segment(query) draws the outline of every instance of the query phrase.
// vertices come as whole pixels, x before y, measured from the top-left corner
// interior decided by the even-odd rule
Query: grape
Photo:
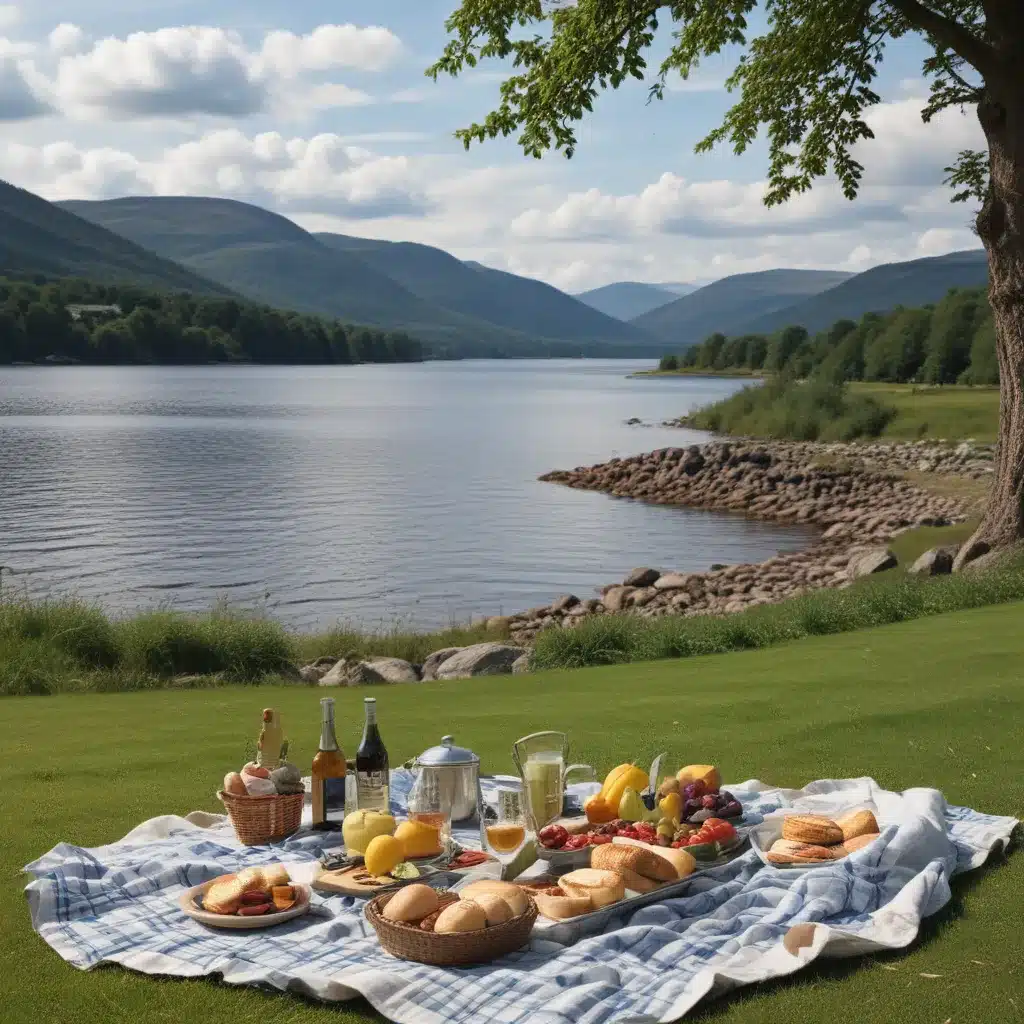
[[[722,817],[734,817],[742,815],[742,807],[740,803],[733,798],[722,810],[721,813]]]

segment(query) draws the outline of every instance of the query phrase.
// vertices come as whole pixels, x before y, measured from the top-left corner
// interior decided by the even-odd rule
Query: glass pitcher
[[[555,731],[542,731],[522,738],[513,744],[513,760],[522,779],[528,817],[533,830],[537,831],[562,814],[565,789],[570,775],[584,775],[584,781],[595,781],[597,776],[592,766],[581,764],[567,764],[569,747],[567,734]]]

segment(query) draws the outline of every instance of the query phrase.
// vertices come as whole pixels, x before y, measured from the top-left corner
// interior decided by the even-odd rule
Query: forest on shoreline
[[[421,343],[407,334],[351,325],[229,297],[201,296],[186,292],[164,292],[128,284],[103,284],[80,279],[22,280],[0,277],[0,364],[22,363],[143,364],[173,365],[219,363],[310,364],[400,363],[420,361],[425,357]]]

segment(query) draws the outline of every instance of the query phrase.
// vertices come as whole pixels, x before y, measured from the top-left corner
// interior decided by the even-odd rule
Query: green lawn
[[[898,415],[885,429],[882,439],[891,440],[942,439],[947,440],[973,439],[980,442],[994,442],[998,428],[999,392],[997,387],[975,387],[948,385],[940,387],[922,387],[905,384],[854,383],[850,387],[857,393],[869,394],[884,403],[896,407]]]
[[[377,689],[381,724],[395,764],[451,732],[482,755],[485,771],[510,770],[510,741],[537,728],[565,728],[573,739],[572,757],[605,769],[630,757],[644,764],[664,748],[679,762],[717,762],[731,781],[753,777],[794,787],[818,777],[872,775],[887,788],[936,785],[954,802],[1020,817],[1024,811],[1024,685],[1024,605],[1005,605],[740,654],[587,670]],[[61,840],[88,846],[114,841],[147,816],[219,806],[213,796],[224,771],[237,765],[257,729],[259,710],[269,704],[281,709],[297,763],[308,764],[318,732],[318,691],[301,688],[238,688],[0,699],[0,759],[5,825],[0,985],[4,1022],[230,1024],[346,1024],[373,1016],[364,1003],[340,1011],[286,996],[222,987],[206,981],[159,981],[111,968],[84,974],[66,965],[31,932],[21,889],[20,867]],[[795,981],[751,991],[703,1011],[700,1019],[741,1024],[801,1021],[995,1024],[1024,1019],[1024,971],[1019,958],[1024,856],[958,881],[953,900],[910,953],[811,969]],[[363,692],[337,689],[341,743],[350,751],[356,740]]]

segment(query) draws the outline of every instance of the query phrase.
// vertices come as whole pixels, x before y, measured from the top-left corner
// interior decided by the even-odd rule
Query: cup
[[[408,819],[420,821],[438,829],[441,836],[449,836],[451,832],[452,806],[452,789],[443,785],[436,772],[419,770],[415,775],[407,806]]]
[[[513,861],[525,842],[532,839],[532,832],[523,793],[519,788],[501,787],[496,792],[496,806],[494,812],[481,815],[481,845],[483,850],[491,854],[504,865]]]

